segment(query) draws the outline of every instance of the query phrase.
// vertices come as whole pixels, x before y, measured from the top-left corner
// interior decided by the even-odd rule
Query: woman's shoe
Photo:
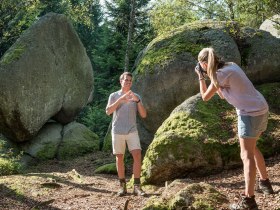
[[[258,210],[258,207],[255,200],[255,196],[247,197],[243,194],[240,196],[240,200],[236,203],[230,205],[230,209],[233,210]]]
[[[269,180],[270,179],[265,179],[267,180],[259,180],[259,191],[261,191],[265,194],[274,194],[274,191]]]

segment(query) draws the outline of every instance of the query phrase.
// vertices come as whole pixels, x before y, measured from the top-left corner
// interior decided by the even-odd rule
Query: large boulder
[[[51,123],[46,123],[38,133],[36,137],[35,137],[30,141],[22,143],[22,148],[24,152],[25,155],[22,162],[27,164],[31,161],[25,161],[28,160],[30,156],[30,160],[34,159],[34,161],[39,160],[46,160],[56,158],[57,153],[58,149],[63,137],[62,138],[62,133],[63,127],[61,124],[54,122],[49,122]]]
[[[99,137],[84,125],[79,123],[73,122],[72,122],[64,126],[62,133],[63,133],[63,137],[58,150],[57,154],[57,158],[60,159],[71,159],[75,157],[81,156],[88,153],[99,150]]]
[[[227,25],[215,22],[200,24],[185,25],[176,30],[158,37],[151,42],[144,51],[142,55],[137,61],[135,73],[135,80],[133,89],[142,96],[144,104],[148,113],[147,117],[143,122],[145,129],[154,133],[161,124],[169,115],[172,110],[187,98],[197,93],[199,89],[197,80],[197,76],[194,71],[197,60],[197,56],[200,50],[204,47],[213,46],[217,51],[221,55],[227,60],[233,61],[239,64],[241,63],[241,59],[238,47],[233,39],[227,31]]]
[[[267,19],[261,24],[260,29],[271,33],[274,36],[278,38],[280,38],[280,15],[274,15],[274,16],[268,19]]]
[[[20,144],[22,151],[24,151],[24,155],[20,161],[25,165],[31,164],[34,162],[47,160],[55,158],[59,160],[70,159],[89,153],[99,150],[99,139],[97,135],[91,131],[85,126],[81,124],[76,122],[72,122],[64,126],[58,123],[54,122],[50,122],[45,124],[36,137],[30,141],[26,142]]]
[[[19,142],[26,141],[34,137],[43,125],[51,118],[53,118],[63,124],[71,122],[81,109],[82,107],[86,105],[93,89],[93,75],[91,63],[86,53],[85,49],[73,27],[67,18],[63,15],[52,13],[41,18],[28,29],[24,33],[3,56],[0,61],[0,132],[12,139]]]
[[[218,172],[226,168],[233,168],[241,165],[238,142],[237,131],[237,118],[235,109],[224,100],[221,100],[217,95],[208,102],[203,102],[199,94],[188,99],[176,108],[164,122],[157,131],[154,138],[147,151],[143,161],[142,170],[142,182],[156,184],[177,178],[207,175]],[[270,112],[268,128],[267,130],[258,141],[258,145],[265,157],[273,156],[280,150],[280,108],[280,101],[271,95],[280,95],[280,83],[262,85],[258,88],[266,97],[270,106]]]
[[[280,62],[279,58],[280,52],[280,39],[276,38],[269,33],[264,31],[248,28],[242,28],[240,32],[239,38],[241,41],[240,46],[240,50],[242,61],[241,59],[243,69],[252,82],[256,84],[263,84],[269,82],[276,82],[280,81]]]
[[[203,22],[197,22],[183,26],[171,32],[162,35],[153,40],[137,58],[133,90],[141,95],[148,112],[147,118],[141,120],[139,126],[140,134],[141,140],[148,144],[152,141],[151,137],[175,107],[182,103],[186,99],[196,94],[199,90],[197,76],[194,71],[198,53],[202,48],[211,46],[215,48],[216,52],[227,61],[233,61],[240,65],[248,75],[251,80],[255,83],[273,82],[280,81],[280,76],[279,72],[280,66],[280,60],[277,58],[280,53],[280,39],[275,38],[267,32],[248,28],[241,28],[235,23],[231,23],[207,21]]]

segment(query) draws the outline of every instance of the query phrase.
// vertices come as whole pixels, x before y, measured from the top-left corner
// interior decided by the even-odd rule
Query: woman
[[[241,151],[240,155],[243,163],[245,182],[245,191],[241,196],[239,203],[229,205],[231,209],[244,209],[257,210],[258,208],[255,199],[254,192],[254,188],[256,176],[256,169],[260,173],[259,188],[266,194],[272,194],[274,193],[268,178],[264,159],[260,151],[256,146],[256,142],[262,132],[266,130],[268,115],[268,106],[266,101],[262,95],[256,90],[251,82],[239,66],[232,62],[226,63],[220,60],[216,54],[213,48],[203,48],[200,52],[198,56],[199,65],[195,70],[199,77],[200,91],[203,100],[207,101],[213,97],[216,92],[221,98],[226,100],[236,108],[238,119],[238,134]],[[202,68],[212,82],[207,88],[204,77]],[[198,70],[201,66],[202,70]]]

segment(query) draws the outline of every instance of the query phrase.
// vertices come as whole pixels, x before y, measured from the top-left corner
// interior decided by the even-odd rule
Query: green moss
[[[215,97],[209,102],[198,101],[196,105],[196,111],[189,113],[183,111],[174,113],[164,121],[162,125],[158,130],[153,141],[150,145],[146,153],[143,163],[142,181],[149,184],[154,175],[150,174],[152,169],[158,165],[164,164],[173,160],[177,162],[189,164],[195,163],[197,160],[193,154],[197,154],[196,156],[202,157],[208,164],[213,166],[220,165],[220,156],[224,166],[231,161],[240,160],[236,134],[232,131],[232,127],[236,120],[236,114],[234,108],[226,103],[228,102]],[[172,176],[176,177],[176,173],[174,170]],[[179,171],[177,173],[185,173]],[[230,142],[229,139],[233,139]],[[152,173],[157,173],[153,171]]]
[[[44,144],[44,146],[41,150],[37,152],[36,157],[37,158],[40,160],[44,160],[53,159],[55,157],[57,150],[57,144],[51,142],[47,142],[49,143]]]
[[[59,159],[63,160],[64,159],[70,159],[95,151],[99,149],[99,143],[98,136],[94,133],[89,130],[83,130],[83,135],[80,140],[79,138],[78,140],[76,136],[67,137],[67,141],[63,141],[61,146],[59,148],[58,155]]]
[[[258,90],[263,94],[267,101],[271,110],[272,111],[278,114],[280,114],[280,99],[279,101],[280,95],[280,83],[271,83],[267,84],[264,84],[257,87]]]
[[[196,163],[196,159],[193,154],[196,154],[209,164],[209,170],[215,170],[210,167],[215,166],[226,167],[241,164],[239,143],[237,133],[237,121],[236,110],[224,100],[221,100],[217,95],[207,102],[198,101],[195,106],[195,110],[190,113],[186,111],[182,111],[174,113],[168,118],[163,123],[156,133],[154,139],[147,150],[142,167],[142,177],[141,181],[144,183],[150,183],[161,182],[161,178],[158,174],[162,171],[161,167],[165,167],[174,161],[180,165]],[[270,157],[275,154],[280,150],[280,142],[276,140],[280,138],[280,126],[279,105],[280,83],[270,84],[258,87],[267,99],[271,109],[267,129],[257,143],[259,148],[263,153],[265,157]],[[189,173],[179,166],[170,173],[167,169],[164,176],[172,179],[180,176],[180,174]],[[206,173],[211,172],[206,169],[203,169]],[[216,169],[221,171],[221,168]]]
[[[163,67],[175,59],[179,54],[184,53],[189,53],[191,56],[196,57],[202,48],[209,46],[210,42],[206,40],[197,40],[193,42],[189,40],[193,40],[194,32],[192,31],[184,31],[186,30],[185,26],[177,30],[170,33],[165,34],[157,38],[148,46],[148,50],[138,65],[136,70],[137,74],[143,74],[146,72],[153,73],[156,67]],[[202,30],[202,28],[196,27],[195,30]]]
[[[280,149],[280,141],[275,141],[276,139],[280,139],[280,102],[279,98],[280,96],[280,83],[272,83],[268,84],[264,84],[256,87],[263,94],[267,101],[269,105],[270,111],[267,130],[265,131],[261,137],[257,142],[258,147],[266,158],[271,156],[277,154]]]
[[[178,209],[176,208],[180,207],[186,206],[186,200],[183,196],[179,194],[180,195],[176,195],[169,203],[169,209]]]
[[[151,196],[153,197],[150,197],[148,201],[147,201],[145,205],[142,209],[143,210],[169,210],[169,209],[165,203],[164,205],[164,202],[156,196]]]
[[[138,65],[136,70],[136,74],[153,73],[157,67],[164,67],[175,59],[180,54],[184,53],[188,53],[195,58],[196,58],[201,49],[207,47],[211,46],[210,40],[204,39],[199,36],[200,33],[205,33],[210,30],[217,29],[224,29],[225,32],[231,34],[232,36],[236,35],[239,30],[237,24],[233,22],[209,21],[196,21],[198,22],[193,22],[180,27],[170,32],[161,35],[156,38],[148,45],[147,50]]]
[[[117,174],[117,170],[116,163],[109,163],[111,164],[107,164],[97,168],[94,172],[94,173],[101,174]]]
[[[19,59],[25,50],[25,45],[17,43],[9,49],[4,55],[1,60],[0,63],[6,65],[10,63],[15,60]]]
[[[104,137],[102,151],[112,151],[112,139],[111,132],[107,132],[106,136]],[[111,126],[110,128],[107,128],[111,130]]]
[[[186,206],[187,207],[191,207],[191,209],[215,209],[216,204],[221,204],[227,202],[227,201],[226,197],[213,188],[212,186],[204,183],[194,183],[196,184],[191,184],[187,186],[183,189],[178,192],[169,202],[169,208],[172,209],[178,209],[178,208]]]
[[[238,140],[236,134],[232,130],[232,125],[236,124],[236,114],[234,108],[225,101],[214,97],[211,101],[206,103],[201,101],[197,103],[197,111],[191,114],[183,112],[179,112],[174,114],[167,119],[158,130],[155,136],[159,145],[169,133],[174,133],[173,137],[184,138],[192,149],[192,146],[198,146],[199,142],[204,143],[199,147],[203,147],[204,155],[208,156],[209,163],[215,164],[215,161],[210,157],[213,157],[213,151],[219,151],[222,155],[223,161],[227,162],[233,159],[236,160],[235,156],[239,157],[239,151],[237,145]],[[173,144],[175,152],[178,148],[177,143]],[[186,157],[189,151],[185,151]],[[154,144],[155,148],[158,144]],[[227,140],[232,139],[231,142]],[[166,134],[163,137],[162,134]]]
[[[266,159],[267,158],[277,154],[280,150],[280,141],[277,141],[277,139],[280,139],[280,116],[272,112],[270,112],[267,129],[261,136],[259,140],[257,141],[257,145],[260,150]]]
[[[176,187],[173,189],[169,189],[168,192],[164,193],[166,195],[171,195],[162,197],[154,196],[149,199],[143,209],[148,210],[152,209],[161,210],[184,209],[184,208],[189,209],[195,209],[199,210],[206,209],[215,209],[216,204],[222,204],[228,202],[227,198],[212,187],[211,185],[203,183],[196,183],[192,184],[187,184],[183,187],[177,190]],[[173,194],[172,192],[175,190],[177,193]]]

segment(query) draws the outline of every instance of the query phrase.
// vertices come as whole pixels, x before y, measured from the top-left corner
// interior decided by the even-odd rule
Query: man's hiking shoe
[[[123,196],[128,193],[127,192],[126,183],[125,182],[121,182],[120,184],[120,188],[117,194],[119,196]]]
[[[264,193],[265,194],[274,194],[274,192],[270,182],[269,179],[265,179],[267,180],[259,180],[258,187],[258,191],[260,191]]]
[[[258,210],[258,207],[255,200],[255,196],[250,197],[246,197],[243,193],[243,195],[241,195],[240,200],[236,203],[230,205],[230,209],[233,210]]]
[[[134,187],[133,194],[139,196],[146,196],[146,193],[141,189],[140,185],[134,185]]]

